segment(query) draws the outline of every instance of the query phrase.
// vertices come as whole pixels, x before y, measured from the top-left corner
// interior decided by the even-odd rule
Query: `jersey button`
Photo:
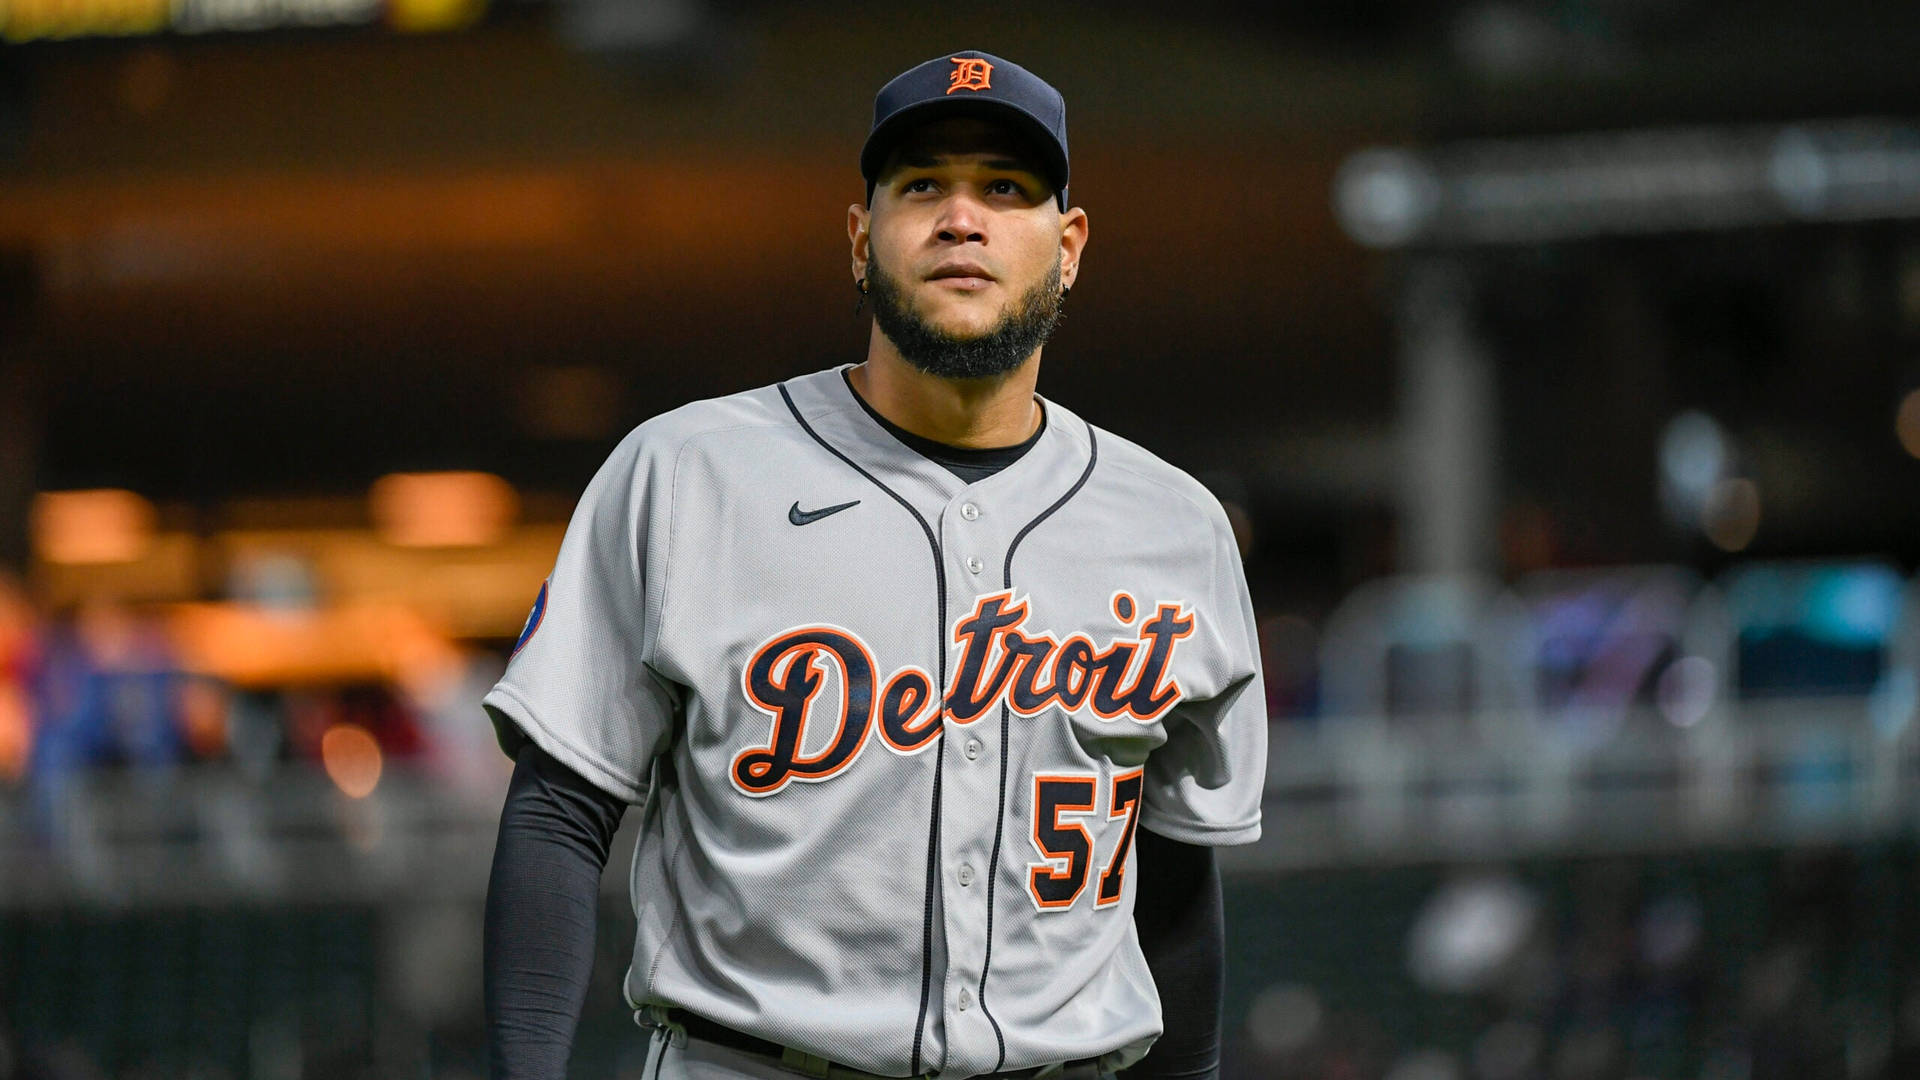
[[[977,557],[973,556],[969,556],[966,560],[965,564],[970,573],[977,575],[983,572],[984,566],[983,562]]]
[[[982,748],[982,743],[977,738],[968,738],[963,747],[965,756],[969,760],[976,760]]]
[[[976,505],[969,502],[962,505],[960,509],[961,516],[968,521],[972,521],[977,520],[980,515],[980,510]]]
[[[962,865],[958,870],[957,875],[959,882],[963,886],[969,886],[973,883],[975,875],[973,868],[969,865]]]
[[[957,1000],[958,1008],[962,1011],[966,1011],[971,1007],[973,999],[971,993],[968,989],[963,987],[959,992]]]

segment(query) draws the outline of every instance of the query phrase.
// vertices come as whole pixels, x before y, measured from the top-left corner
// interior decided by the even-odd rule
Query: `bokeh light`
[[[1298,1053],[1310,1045],[1320,1031],[1324,1015],[1322,1003],[1311,987],[1295,984],[1271,986],[1257,996],[1248,1010],[1247,1029],[1250,1038],[1263,1053],[1282,1057]]]
[[[128,562],[138,558],[153,540],[156,516],[153,505],[135,492],[116,489],[45,492],[35,497],[30,512],[34,548],[39,557],[49,563],[74,565]]]
[[[358,725],[343,723],[328,728],[320,739],[321,757],[327,775],[344,794],[356,799],[372,794],[379,782],[383,766],[382,754],[378,743],[371,733]]]
[[[1705,717],[1710,710],[1719,687],[1718,673],[1711,661],[1699,656],[1686,656],[1677,660],[1662,672],[1657,687],[1657,703],[1661,713],[1669,723],[1682,728],[1691,727]]]
[[[1903,396],[1897,411],[1895,426],[1897,439],[1909,455],[1920,458],[1920,389],[1916,389]]]
[[[0,685],[0,780],[17,781],[24,775],[32,742],[31,722],[26,695],[18,687]]]
[[[1760,492],[1754,481],[1740,476],[1721,480],[1714,485],[1703,510],[1702,529],[1709,540],[1721,550],[1732,553],[1743,551],[1752,543],[1759,529],[1761,517]]]
[[[496,475],[471,471],[389,474],[374,484],[369,495],[370,511],[377,531],[386,542],[403,547],[467,547],[487,545],[499,539],[517,513],[518,499],[511,485]]]

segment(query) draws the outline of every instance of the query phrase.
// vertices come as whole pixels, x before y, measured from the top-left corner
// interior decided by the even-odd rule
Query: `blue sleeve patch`
[[[542,620],[547,605],[550,581],[543,581],[537,595],[531,611],[510,655],[510,658],[521,650],[537,630]]]

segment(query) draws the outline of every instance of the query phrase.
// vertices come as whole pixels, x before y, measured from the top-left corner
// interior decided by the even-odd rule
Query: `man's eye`
[[[1001,194],[1021,194],[1021,189],[1017,183],[1009,179],[1000,179],[990,183],[989,188],[990,192]]]
[[[902,187],[904,191],[912,192],[926,190],[931,190],[932,179],[923,177],[910,180]]]

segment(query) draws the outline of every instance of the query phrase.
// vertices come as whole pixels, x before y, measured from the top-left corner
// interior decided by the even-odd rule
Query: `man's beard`
[[[961,338],[933,326],[910,308],[908,299],[897,282],[873,259],[868,264],[869,293],[879,328],[911,366],[929,375],[954,380],[994,378],[1014,370],[1047,341],[1061,315],[1060,263],[1057,258],[1045,279],[1021,296],[996,326],[977,337]]]

